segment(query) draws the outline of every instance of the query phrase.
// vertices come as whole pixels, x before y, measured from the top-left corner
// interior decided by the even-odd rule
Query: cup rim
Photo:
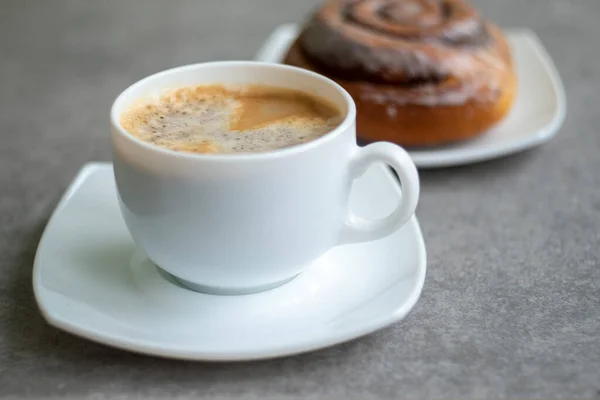
[[[311,150],[334,139],[345,131],[354,123],[356,116],[356,106],[351,96],[346,90],[333,80],[317,73],[297,67],[288,65],[256,61],[212,61],[185,65],[164,70],[145,77],[135,82],[122,91],[116,98],[111,106],[110,115],[112,126],[120,135],[131,143],[149,151],[157,152],[163,155],[186,159],[192,159],[218,161],[260,160],[283,157]],[[337,126],[319,138],[308,142],[279,149],[256,153],[229,153],[214,154],[182,152],[165,148],[142,140],[132,135],[123,128],[120,122],[120,115],[124,108],[122,103],[127,94],[139,87],[148,83],[153,80],[168,75],[175,74],[203,68],[209,66],[221,67],[240,66],[261,67],[275,69],[283,69],[317,79],[334,88],[341,94],[346,103],[346,111],[343,121]]]

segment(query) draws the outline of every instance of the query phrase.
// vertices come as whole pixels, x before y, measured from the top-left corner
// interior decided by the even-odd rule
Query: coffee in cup
[[[326,100],[301,91],[262,85],[248,85],[235,88],[228,88],[222,85],[202,85],[184,87],[166,91],[159,95],[139,100],[122,114],[120,124],[131,134],[145,141],[171,150],[195,153],[256,153],[275,150],[309,142],[322,136],[340,124],[343,118],[340,110]]]
[[[160,268],[188,287],[205,293],[240,294],[265,290],[287,282],[335,246],[381,239],[401,228],[413,214],[419,197],[418,173],[410,157],[402,148],[390,143],[374,143],[364,147],[357,146],[355,129],[356,107],[350,95],[338,84],[325,77],[300,68],[261,62],[229,61],[183,66],[155,74],[130,86],[115,100],[111,112],[113,160],[118,199],[125,223],[139,248]],[[349,200],[353,181],[376,162],[386,163],[396,171],[402,186],[396,209],[386,218],[371,220],[354,214]],[[187,141],[186,135],[177,132],[187,132],[193,140]],[[200,105],[203,98],[211,106]],[[234,144],[239,137],[244,146]]]

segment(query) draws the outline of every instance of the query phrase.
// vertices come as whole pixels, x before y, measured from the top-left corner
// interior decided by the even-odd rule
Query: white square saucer
[[[119,209],[111,164],[95,163],[84,166],[61,200],[48,223],[37,250],[33,274],[34,293],[42,313],[49,323],[68,332],[102,343],[131,351],[167,357],[195,360],[245,360],[276,357],[309,351],[340,343],[370,333],[400,320],[412,309],[421,293],[426,273],[426,253],[422,235],[415,216],[396,234],[377,241],[334,248],[290,282],[266,292],[239,296],[220,296],[201,294],[184,288],[162,273],[139,252],[122,219]],[[350,203],[357,214],[370,218],[384,217],[394,208],[400,195],[399,185],[389,170],[381,165],[373,165],[354,185]]]
[[[566,114],[566,102],[562,82],[551,58],[535,33],[526,29],[506,29],[506,35],[512,50],[519,85],[515,104],[507,117],[492,129],[476,139],[454,145],[422,150],[408,149],[414,163],[421,169],[447,167],[475,163],[508,155],[537,146],[551,139],[562,125]],[[255,60],[278,63],[282,61],[289,47],[298,36],[299,28],[294,24],[286,24],[278,27],[269,37],[255,56]]]

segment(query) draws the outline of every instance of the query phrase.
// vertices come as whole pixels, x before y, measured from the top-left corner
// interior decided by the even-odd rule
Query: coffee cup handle
[[[411,217],[414,213],[418,202],[420,187],[417,169],[407,152],[399,146],[385,142],[377,142],[364,147],[358,147],[356,153],[350,163],[350,178],[354,180],[364,174],[369,166],[375,162],[384,162],[393,168],[398,175],[402,189],[402,199],[393,212],[385,218],[372,220],[367,220],[357,216],[349,209],[341,234],[340,244],[347,244],[371,241],[385,237],[401,228]]]

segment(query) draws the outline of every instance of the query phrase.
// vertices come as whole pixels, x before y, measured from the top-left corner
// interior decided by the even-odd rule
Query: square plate
[[[425,245],[415,216],[404,227],[386,238],[370,242],[336,247],[317,260],[293,280],[277,288],[256,294],[233,296],[206,295],[186,289],[164,275],[138,250],[125,225],[120,212],[111,164],[89,164],[82,169],[61,200],[46,227],[36,254],[33,275],[34,293],[42,314],[50,324],[69,332],[101,343],[132,351],[167,357],[195,360],[244,360],[275,357],[309,351],[354,339],[401,320],[415,305],[423,287],[426,269]],[[350,201],[356,213],[368,218],[383,217],[393,210],[400,197],[399,185],[389,170],[380,165],[373,165],[363,176],[355,181]]]

